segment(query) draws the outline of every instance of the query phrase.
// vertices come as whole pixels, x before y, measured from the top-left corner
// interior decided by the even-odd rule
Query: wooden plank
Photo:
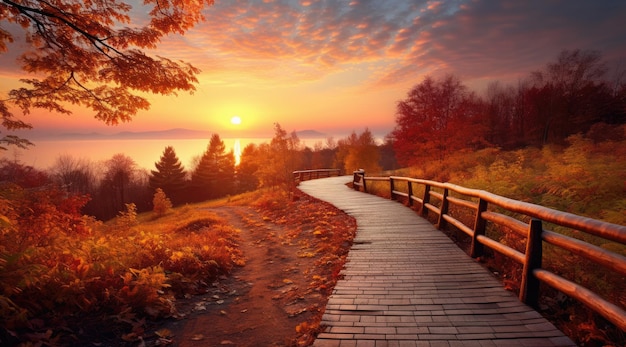
[[[321,324],[326,327],[313,346],[370,345],[396,345],[410,341],[425,343],[448,343],[482,345],[507,345],[512,339],[524,345],[575,346],[572,341],[534,310],[520,302],[514,294],[506,291],[488,271],[469,257],[447,237],[409,208],[399,203],[349,189],[345,185],[353,176],[343,176],[304,182],[298,187],[304,192],[317,198],[331,203],[357,219],[357,233],[344,270],[328,302]]]

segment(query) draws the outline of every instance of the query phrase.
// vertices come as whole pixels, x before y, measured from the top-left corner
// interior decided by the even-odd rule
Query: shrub
[[[120,211],[118,215],[117,221],[117,225],[120,229],[124,229],[128,230],[129,229],[137,224],[137,209],[135,203],[125,204],[127,211]]]
[[[165,193],[161,188],[157,188],[153,198],[153,211],[156,215],[157,218],[163,216],[172,208],[172,204],[170,200]]]

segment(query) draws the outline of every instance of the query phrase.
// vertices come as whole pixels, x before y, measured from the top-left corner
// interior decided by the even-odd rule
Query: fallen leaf
[[[172,332],[168,329],[164,328],[156,331],[155,332],[156,335],[162,338],[166,338],[172,336]]]
[[[204,335],[202,334],[196,334],[191,337],[192,342],[193,341],[199,341],[204,339]]]

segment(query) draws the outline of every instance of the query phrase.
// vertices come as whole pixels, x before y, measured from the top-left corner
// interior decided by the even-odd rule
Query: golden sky
[[[425,75],[455,74],[479,94],[488,82],[496,80],[513,83],[553,61],[562,49],[597,49],[608,62],[617,66],[626,56],[626,2],[619,0],[504,1],[496,0],[418,1],[371,1],[216,0],[216,4],[205,11],[206,20],[184,36],[171,36],[153,53],[186,61],[202,70],[195,94],[164,97],[151,96],[152,109],[140,113],[132,123],[108,127],[92,119],[88,111],[79,110],[72,116],[51,115],[36,111],[27,118],[39,131],[60,132],[110,132],[156,130],[183,128],[216,132],[223,137],[272,135],[273,123],[279,122],[287,131],[312,129],[338,137],[368,127],[379,136],[391,131],[395,124],[395,106],[413,85],[420,83]],[[0,55],[0,94],[5,94],[16,82],[18,74],[14,54]],[[229,120],[234,116],[241,117],[241,124],[233,125]],[[141,21],[141,7],[136,7],[133,13]]]

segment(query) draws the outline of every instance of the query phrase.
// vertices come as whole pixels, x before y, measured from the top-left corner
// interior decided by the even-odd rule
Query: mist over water
[[[0,152],[0,157],[21,162],[22,164],[32,166],[38,169],[45,170],[51,167],[61,155],[68,155],[76,159],[87,159],[96,163],[110,159],[116,154],[121,153],[133,159],[140,168],[151,170],[155,169],[155,162],[159,161],[164,149],[168,146],[172,146],[185,169],[191,168],[194,158],[202,155],[206,150],[210,139],[98,139],[96,140],[33,140],[34,145],[26,149],[11,148],[6,151]],[[227,151],[233,150],[235,154],[240,153],[249,143],[259,144],[271,142],[271,138],[222,138]],[[309,138],[300,140],[301,144],[312,148],[317,143],[326,144],[326,138]]]

